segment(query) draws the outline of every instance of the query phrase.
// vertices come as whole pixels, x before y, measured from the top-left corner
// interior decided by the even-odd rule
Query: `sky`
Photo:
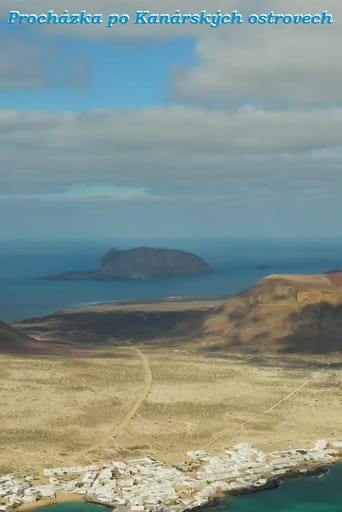
[[[234,238],[342,237],[342,189],[342,5],[336,0],[257,0],[110,0],[2,0],[0,10],[0,239],[93,239],[123,237],[203,238],[210,237]],[[88,13],[134,13],[138,8],[158,13],[196,13],[201,10],[230,12],[236,9],[245,16],[251,13],[317,13],[327,9],[333,16],[334,25],[274,26],[223,26],[215,29],[196,26],[137,26],[130,24],[109,30],[103,26],[19,26],[6,24],[10,9],[39,14],[48,10],[77,12],[86,9]]]

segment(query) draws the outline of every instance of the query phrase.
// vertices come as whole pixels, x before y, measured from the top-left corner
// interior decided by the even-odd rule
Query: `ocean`
[[[258,493],[237,497],[228,497],[222,500],[217,506],[206,509],[206,512],[318,512],[342,512],[341,480],[342,482],[342,465],[330,467],[326,476],[321,477],[315,476],[284,479],[279,488],[262,491]]]
[[[109,241],[56,241],[32,242],[18,241],[0,242],[0,319],[6,321],[14,321],[29,317],[45,315],[59,310],[112,301],[138,301],[177,297],[211,298],[228,296],[240,292],[270,273],[319,273],[342,267],[342,240],[226,240],[142,240],[118,241],[114,244]],[[212,274],[200,276],[164,279],[99,281],[52,281],[41,278],[64,271],[81,270],[93,270],[97,268],[100,257],[111,247],[126,249],[140,245],[173,248],[190,251],[204,258],[215,269]]]
[[[261,491],[257,493],[243,496],[227,497],[221,500],[217,505],[202,509],[203,512],[342,512],[341,480],[342,482],[342,466],[338,465],[330,468],[325,476],[321,477],[315,476],[284,479],[280,486],[275,489]],[[104,507],[87,503],[69,503],[71,504],[55,505],[39,510],[42,512],[104,512],[112,509],[105,509]]]

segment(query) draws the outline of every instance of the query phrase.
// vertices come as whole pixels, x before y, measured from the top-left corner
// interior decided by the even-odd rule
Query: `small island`
[[[126,279],[141,279],[169,277],[192,276],[211,273],[212,271],[211,267],[201,258],[191,253],[172,249],[162,249],[147,247],[140,247],[122,251],[112,248],[101,258],[99,269],[94,271],[76,271],[66,272],[53,276],[49,276],[45,279],[56,280],[103,280]]]
[[[272,268],[268,265],[266,264],[262,264],[258,266],[257,269],[260,270],[269,270]]]

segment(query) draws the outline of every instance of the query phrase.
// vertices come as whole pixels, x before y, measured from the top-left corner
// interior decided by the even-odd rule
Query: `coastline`
[[[305,477],[309,478],[318,475],[327,473],[327,470],[332,466],[342,464],[342,455],[341,455],[328,462],[320,463],[301,464],[279,477],[270,477],[265,484],[257,486],[253,485],[247,487],[225,491],[221,490],[211,496],[208,501],[200,505],[183,509],[183,512],[198,512],[202,511],[206,508],[211,508],[216,506],[224,499],[230,496],[241,496],[255,494],[259,492],[278,488],[283,480],[294,478]],[[111,503],[107,503],[95,499],[90,496],[63,492],[57,492],[55,498],[51,499],[42,499],[32,503],[20,505],[13,510],[20,512],[29,512],[51,506],[72,503],[89,503],[114,510],[115,506]],[[170,507],[165,510],[172,510]]]
[[[305,471],[299,467],[288,473],[283,475],[281,478],[271,478],[263,485],[258,487],[252,486],[249,488],[244,488],[235,490],[231,490],[226,492],[222,491],[218,492],[217,495],[212,496],[206,504],[188,509],[183,512],[201,512],[205,509],[214,507],[220,504],[221,501],[226,498],[232,496],[242,496],[254,494],[265,491],[279,488],[280,485],[283,480],[293,479],[303,477],[307,477],[308,478],[320,475],[321,473],[326,474],[328,469],[332,466],[337,465],[342,465],[342,456],[337,460],[336,460],[309,468],[305,468]]]
[[[11,326],[19,326],[33,321],[40,320],[56,315],[101,311],[119,310],[123,308],[127,309],[138,306],[149,308],[154,306],[161,307],[169,307],[173,305],[177,308],[183,305],[191,305],[192,303],[199,307],[203,306],[207,306],[213,303],[219,305],[224,301],[232,297],[229,295],[219,295],[207,296],[203,295],[193,296],[168,296],[160,298],[155,297],[140,299],[135,299],[100,301],[77,303],[69,307],[60,309],[52,310],[48,313],[36,316],[27,316],[8,322]]]

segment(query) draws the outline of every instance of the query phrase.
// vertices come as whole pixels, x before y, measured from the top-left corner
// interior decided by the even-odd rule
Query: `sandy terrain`
[[[85,502],[87,501],[85,497],[81,495],[69,493],[63,493],[57,492],[55,499],[48,498],[44,499],[44,498],[38,501],[26,504],[21,505],[15,510],[22,512],[28,512],[34,510],[38,510],[45,507],[53,505],[57,505],[81,502]]]
[[[291,446],[310,445],[319,438],[342,439],[342,404],[341,381],[342,365],[327,356],[320,358],[299,356],[262,358],[258,356],[201,355],[172,348],[162,349],[141,344],[123,348],[113,348],[111,358],[84,358],[0,356],[0,474],[12,472],[19,476],[29,473],[38,476],[43,467],[81,463],[92,463],[151,454],[167,462],[182,461],[188,449],[206,448],[213,453],[237,442],[248,441],[263,449],[284,448]]]

